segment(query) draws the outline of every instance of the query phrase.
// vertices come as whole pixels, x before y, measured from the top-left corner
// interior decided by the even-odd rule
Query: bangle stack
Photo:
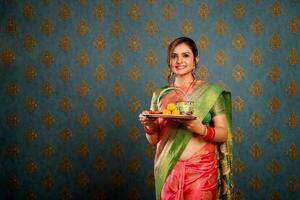
[[[215,135],[215,129],[213,127],[207,126],[206,127],[205,134],[203,136],[204,141],[205,140],[209,140],[210,141],[214,139]]]

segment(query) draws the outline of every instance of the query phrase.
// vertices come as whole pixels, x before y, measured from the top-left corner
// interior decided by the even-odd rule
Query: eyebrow
[[[191,52],[183,52],[180,54],[191,54]],[[178,54],[174,52],[173,52],[172,54]]]

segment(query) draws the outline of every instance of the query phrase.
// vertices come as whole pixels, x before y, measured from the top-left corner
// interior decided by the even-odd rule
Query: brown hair
[[[183,43],[190,47],[190,48],[192,52],[194,57],[195,67],[197,67],[196,57],[198,57],[198,51],[196,43],[190,38],[186,37],[181,37],[177,38],[170,43],[168,47],[167,61],[170,71],[169,75],[168,76],[168,82],[170,83],[172,76],[172,72],[170,66],[170,60],[171,54],[175,48],[178,45]],[[194,77],[194,74],[193,75]]]

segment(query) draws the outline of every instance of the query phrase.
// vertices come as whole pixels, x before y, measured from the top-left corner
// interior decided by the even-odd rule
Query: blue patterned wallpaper
[[[152,90],[165,84],[168,71],[166,63],[166,47],[172,39],[184,35],[191,37],[197,42],[200,55],[200,63],[197,74],[201,79],[217,83],[231,91],[233,100],[234,168],[236,199],[300,199],[299,182],[299,118],[300,12],[300,3],[296,0],[242,0],[238,1],[220,0],[207,1],[185,0],[178,1],[156,0],[127,1],[117,0],[59,0],[1,0],[0,5],[0,181],[0,199],[154,199],[153,164],[154,149],[148,145],[138,118],[139,112],[149,107]]]

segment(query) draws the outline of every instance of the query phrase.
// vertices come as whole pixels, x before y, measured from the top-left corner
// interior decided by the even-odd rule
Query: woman
[[[201,80],[197,80],[194,73],[199,60],[197,48],[195,43],[192,39],[185,37],[181,37],[176,39],[169,45],[167,61],[170,69],[169,82],[169,86],[154,92],[151,103],[150,111],[144,111],[138,116],[143,126],[149,143],[156,146],[155,165],[154,169],[156,193],[156,199],[167,200],[177,200],[188,199],[192,200],[199,199],[233,199],[231,163],[232,159],[231,120],[231,109],[230,94],[222,90],[217,86],[213,85]],[[194,119],[174,119],[146,117],[145,114],[166,109],[168,104],[177,102],[183,99],[187,99],[194,102],[193,114],[197,117]],[[177,88],[173,90],[168,90],[168,88]]]

